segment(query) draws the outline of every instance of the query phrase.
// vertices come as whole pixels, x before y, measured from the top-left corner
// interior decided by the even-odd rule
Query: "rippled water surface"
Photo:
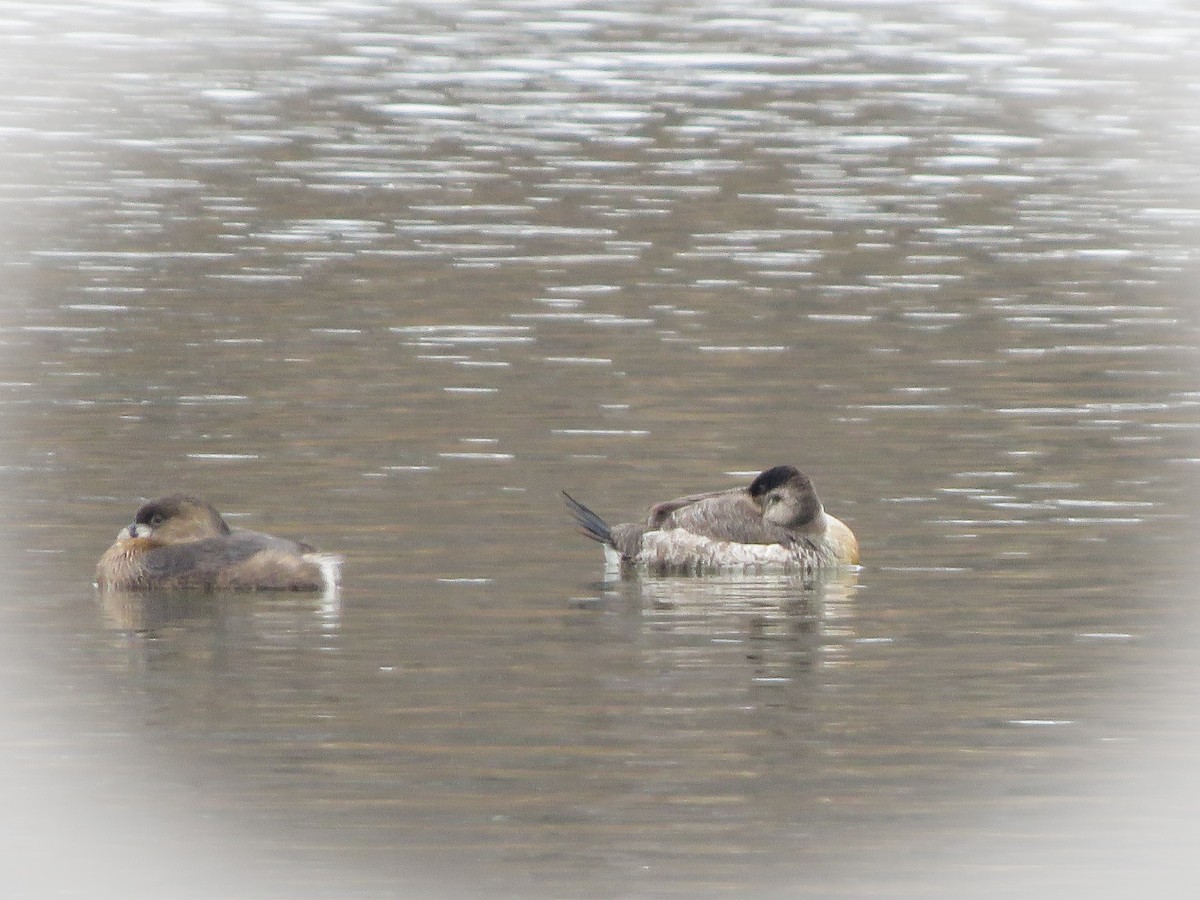
[[[8,4],[1,36],[0,494],[5,508],[6,763],[12,880],[30,896],[377,897],[475,893],[503,897],[912,896],[1114,895],[1190,877],[1195,719],[1193,496],[1197,450],[1197,15],[1181,3],[916,3],[214,2]],[[863,544],[863,570],[818,583],[768,576],[608,581],[597,548],[574,533],[557,494],[564,487],[616,523],[667,497],[738,484],[778,462],[798,464]],[[346,558],[338,596],[94,596],[93,564],[142,499],[181,488],[207,496],[238,524],[308,540]]]

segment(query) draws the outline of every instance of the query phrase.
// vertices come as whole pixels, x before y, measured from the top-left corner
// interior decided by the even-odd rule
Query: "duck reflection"
[[[96,592],[106,622],[111,629],[156,637],[163,629],[210,621],[231,606],[261,608],[264,614],[274,610],[272,617],[296,618],[300,621],[312,620],[327,628],[337,626],[340,616],[340,591],[332,585],[318,597],[310,595],[292,595],[286,600],[263,600],[254,595],[224,595],[219,592],[199,591],[149,590],[130,591],[111,589]],[[231,603],[233,596],[237,596],[237,603]]]
[[[820,578],[790,574],[735,574],[647,579],[614,578],[602,584],[609,596],[620,597],[631,616],[626,626],[638,632],[638,642],[652,651],[660,664],[691,669],[704,659],[703,666],[714,668],[738,667],[756,683],[791,679],[805,670],[826,668],[844,655],[845,645],[854,640],[853,606],[859,575],[857,570],[843,569]]]

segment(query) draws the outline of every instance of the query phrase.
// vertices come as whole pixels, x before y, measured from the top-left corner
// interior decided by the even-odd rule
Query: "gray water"
[[[0,495],[4,496],[6,881],[19,896],[382,897],[478,894],[487,897],[1122,896],[1192,883],[1196,747],[1193,486],[1197,469],[1197,70],[1200,18],[1183,4],[1083,3],[514,3],[7,3],[1,39]],[[779,462],[799,465],[863,544],[863,570],[815,584],[772,577],[607,581],[598,549],[573,532],[557,493],[563,487],[616,522],[661,499],[736,484]],[[94,596],[93,564],[143,499],[182,488],[207,497],[239,524],[309,541],[346,559],[336,596]]]

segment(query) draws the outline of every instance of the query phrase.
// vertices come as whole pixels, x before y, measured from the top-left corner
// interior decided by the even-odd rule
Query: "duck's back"
[[[792,532],[763,519],[761,511],[743,488],[657,504],[650,513],[650,531],[664,531],[681,530],[695,536],[712,540],[751,545],[788,544],[792,542]]]
[[[312,552],[312,547],[257,532],[238,529],[226,536],[160,547],[147,552],[142,559],[145,581],[150,586],[167,589],[230,590],[319,590],[325,585],[320,565],[306,556]]]

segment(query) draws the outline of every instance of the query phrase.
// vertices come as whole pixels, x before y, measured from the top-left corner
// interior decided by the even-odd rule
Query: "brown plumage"
[[[336,578],[336,557],[319,554],[310,545],[244,529],[231,528],[215,508],[197,497],[175,494],[149,502],[139,508],[132,523],[121,531],[115,543],[103,554],[96,569],[96,583],[100,588],[119,590],[271,590],[314,591],[323,589]]]
[[[643,521],[609,527],[597,514],[564,493],[565,499],[583,533],[605,546],[609,559],[624,568],[644,568],[654,573],[692,574],[733,569],[776,568],[805,572],[819,567],[858,564],[859,556],[857,540],[848,526],[825,511],[809,478],[791,466],[779,466],[763,471],[746,487],[691,495],[653,505]]]

